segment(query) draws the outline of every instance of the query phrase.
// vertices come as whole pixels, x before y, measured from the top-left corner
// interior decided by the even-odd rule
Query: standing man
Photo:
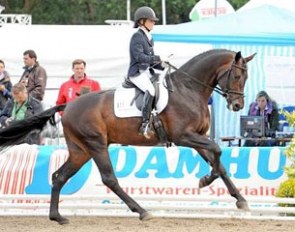
[[[19,82],[25,85],[29,94],[40,101],[42,101],[44,96],[46,85],[47,79],[47,75],[46,71],[43,67],[38,64],[36,52],[32,50],[28,50],[23,53],[23,60],[25,65],[24,67],[24,71]]]
[[[74,74],[70,77],[70,79],[62,84],[59,90],[58,98],[55,105],[59,105],[70,102],[74,100],[79,96],[86,93],[96,91],[100,91],[101,89],[100,84],[96,81],[89,78],[85,73],[86,63],[83,59],[77,59],[72,62],[72,69]]]

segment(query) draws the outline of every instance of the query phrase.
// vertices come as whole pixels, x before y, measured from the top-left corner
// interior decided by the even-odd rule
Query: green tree
[[[126,0],[0,0],[1,5],[5,6],[5,13],[30,14],[32,15],[33,24],[105,24],[105,20],[110,19],[126,19],[127,17]],[[166,20],[167,24],[175,24],[189,21],[189,13],[198,0],[166,0]],[[162,11],[161,0],[131,0],[131,19],[133,19],[133,13],[139,6],[147,5],[153,8],[160,20],[158,24],[162,24]],[[249,1],[247,0],[227,0],[232,4],[235,9],[237,9]]]

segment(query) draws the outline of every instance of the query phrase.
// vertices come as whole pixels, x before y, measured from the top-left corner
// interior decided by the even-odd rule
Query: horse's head
[[[255,57],[256,53],[248,57],[244,58],[242,57],[241,52],[237,52],[228,63],[224,64],[217,72],[217,77],[218,85],[220,86],[227,101],[227,108],[234,111],[238,111],[244,107],[244,87],[248,76],[247,71],[247,63]]]

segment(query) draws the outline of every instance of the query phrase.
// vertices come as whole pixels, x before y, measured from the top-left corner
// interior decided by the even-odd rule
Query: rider
[[[156,16],[154,11],[150,7],[144,6],[139,8],[135,11],[134,18],[134,28],[140,28],[133,35],[130,42],[130,63],[128,73],[128,77],[131,82],[144,92],[142,112],[143,119],[142,124],[139,131],[145,138],[149,139],[150,137],[151,131],[149,127],[149,120],[155,95],[155,90],[153,85],[150,79],[155,73],[154,69],[164,70],[164,68],[161,63],[160,56],[154,54],[153,45],[153,41],[152,36],[150,32],[153,28],[155,22],[159,20]]]

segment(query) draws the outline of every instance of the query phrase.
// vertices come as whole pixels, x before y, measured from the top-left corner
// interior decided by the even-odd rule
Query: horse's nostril
[[[237,102],[234,106],[235,109],[241,109],[241,105],[238,103]]]

